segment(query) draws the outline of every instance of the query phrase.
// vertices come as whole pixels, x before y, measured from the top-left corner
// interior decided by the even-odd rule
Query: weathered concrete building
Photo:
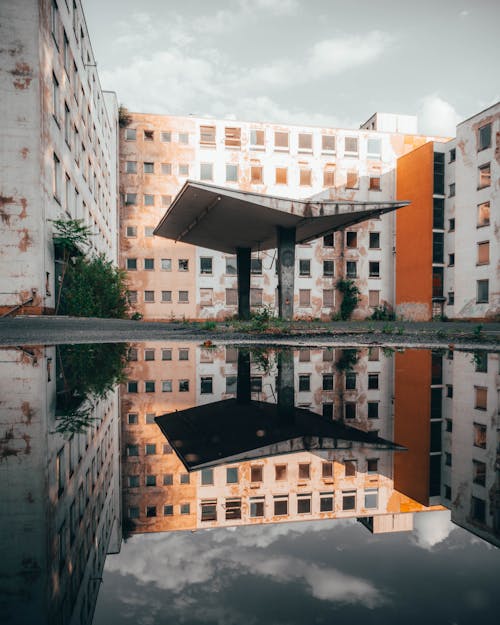
[[[373,202],[396,200],[395,170],[398,157],[426,143],[431,138],[415,134],[416,118],[394,115],[376,116],[359,130],[291,126],[134,113],[128,126],[120,130],[120,190],[122,199],[120,212],[121,266],[128,271],[132,306],[147,319],[190,318],[223,318],[233,316],[237,311],[236,258],[211,250],[168,241],[153,236],[153,230],[186,180],[191,179],[236,189],[295,199],[307,198]],[[378,305],[394,306],[394,215],[388,214],[297,247],[295,274],[295,316],[303,318],[330,318],[339,308],[335,285],[341,277],[355,279],[361,291],[361,300],[354,316],[364,318]],[[252,259],[250,301],[252,307],[277,309],[276,249],[254,252]]]
[[[457,137],[446,143],[432,142],[400,158],[397,167],[397,195],[411,201],[412,205],[399,211],[396,218],[396,312],[406,318],[426,321],[437,315],[460,319],[496,319],[500,313],[500,245],[497,233],[500,226],[499,182],[500,178],[500,102],[457,125]]]
[[[23,0],[19,2],[2,2],[0,6],[0,127],[0,214],[2,226],[0,235],[2,270],[0,277],[0,313],[27,302],[23,310],[30,313],[53,312],[55,307],[56,256],[52,239],[52,219],[82,219],[92,230],[92,251],[104,253],[112,262],[117,260],[118,241],[117,178],[117,144],[118,110],[115,94],[102,92],[80,0]]]
[[[115,390],[93,407],[88,429],[81,433],[59,432],[56,414],[58,373],[55,368],[59,357],[55,347],[26,347],[3,349],[0,367],[0,424],[2,435],[0,442],[0,478],[3,486],[0,516],[0,544],[2,555],[0,570],[4,586],[2,596],[2,622],[6,624],[23,623],[91,625],[106,554],[118,552],[121,542],[121,510],[118,394]]]

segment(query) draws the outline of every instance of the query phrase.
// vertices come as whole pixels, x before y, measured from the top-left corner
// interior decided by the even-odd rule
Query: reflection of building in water
[[[131,378],[122,399],[124,455],[123,461],[124,511],[130,520],[129,531],[144,532],[217,526],[328,518],[360,517],[372,531],[394,531],[411,528],[412,519],[402,514],[429,509],[394,488],[393,452],[368,444],[351,444],[339,449],[278,455],[211,467],[189,474],[154,422],[154,416],[235,397],[237,389],[237,350],[229,348],[206,349],[192,344],[149,344],[138,346],[132,353]],[[302,349],[294,352],[295,405],[396,442],[392,405],[393,357],[376,348],[371,350]],[[252,399],[275,403],[278,399],[276,354],[255,349],[251,354],[250,386]],[[389,515],[384,522],[377,518],[382,515]]]
[[[84,434],[56,434],[56,348],[2,349],[0,368],[0,423],[2,433],[0,475],[2,490],[0,545],[2,556],[0,571],[3,580],[2,623],[91,623],[99,589],[106,553],[118,550],[121,540],[119,482],[119,456],[118,401],[117,392],[112,392],[96,406],[92,413],[93,424]]]
[[[396,417],[395,438],[409,448],[407,458],[397,455],[395,463],[395,486],[424,505],[440,503],[451,509],[452,521],[494,544],[500,545],[500,521],[499,404],[498,400],[499,362],[498,353],[448,351],[446,355],[440,352],[410,350],[395,356],[395,413]]]

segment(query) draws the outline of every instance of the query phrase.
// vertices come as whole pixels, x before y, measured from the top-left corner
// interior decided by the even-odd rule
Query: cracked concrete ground
[[[190,322],[148,322],[127,320],[63,317],[20,317],[0,319],[0,345],[6,346],[19,345],[108,342],[125,342],[178,340],[220,343],[240,343],[253,342],[273,344],[296,344],[305,345],[332,344],[431,346],[445,347],[454,344],[469,348],[486,348],[500,352],[500,323],[481,324],[473,322],[430,322],[426,323],[373,321],[351,322],[310,322],[272,323],[263,331],[258,331],[252,323],[228,322],[213,324]]]

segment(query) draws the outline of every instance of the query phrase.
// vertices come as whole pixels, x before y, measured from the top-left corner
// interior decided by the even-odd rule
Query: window
[[[163,142],[171,142],[171,132],[169,131],[162,131],[160,134],[160,140]]]
[[[147,393],[151,393],[155,392],[155,381],[151,380],[146,380],[144,384],[145,384],[145,392]]]
[[[323,292],[323,301],[322,306],[325,308],[330,308],[334,307],[334,290],[332,289],[324,289]]]
[[[471,513],[472,519],[476,521],[481,523],[485,523],[486,515],[486,505],[485,501],[473,496],[471,498]]]
[[[380,176],[370,176],[369,179],[369,190],[372,190],[381,191],[381,180]]]
[[[162,272],[163,271],[171,271],[172,269],[172,260],[170,259],[164,259],[166,258],[162,259],[160,264]]]
[[[333,462],[322,462],[322,478],[325,479],[329,479],[333,478]]]
[[[180,348],[179,351],[179,361],[188,361],[189,359],[189,349],[187,348]]]
[[[212,521],[217,521],[217,511],[216,500],[211,501],[201,501],[201,522]]]
[[[154,195],[150,194],[144,194],[144,205],[147,206],[154,206]]]
[[[332,512],[334,508],[334,492],[320,492],[320,512]]]
[[[486,464],[476,460],[472,460],[473,468],[473,483],[483,486],[487,485],[486,484]]]
[[[436,298],[443,297],[443,289],[444,271],[444,267],[433,267],[432,288],[432,297]]]
[[[213,164],[211,163],[201,163],[200,166],[200,180],[206,180],[210,181],[213,180]]]
[[[147,270],[154,270],[154,259],[152,258],[145,258],[144,261],[144,269]]]
[[[486,226],[490,224],[490,202],[488,201],[480,204],[477,206],[478,212],[477,227]]]
[[[364,497],[364,507],[368,509],[376,509],[378,506],[378,489],[366,489]]]
[[[490,248],[489,241],[484,242],[477,243],[477,264],[480,265],[489,264],[490,260]]]
[[[334,247],[334,235],[332,232],[331,234],[325,235],[323,238],[323,246],[326,247]]]
[[[170,195],[161,195],[161,206],[163,207],[169,207],[172,201],[172,196]]]
[[[378,261],[370,261],[369,264],[369,277],[374,277],[379,278],[380,276],[380,262]]]
[[[225,127],[225,146],[233,148],[241,148],[241,128],[231,127]]]
[[[333,374],[323,374],[322,379],[322,389],[325,390],[333,390]]]
[[[455,183],[451,183],[449,186],[449,197],[454,197],[455,195]]]
[[[188,473],[181,473],[180,476],[180,484],[185,485],[190,483],[190,474]]]
[[[487,426],[482,424],[476,423],[473,424],[474,430],[474,446],[479,447],[484,449],[486,448],[487,434]]]
[[[201,485],[213,485],[214,483],[214,476],[213,469],[202,469],[201,474]]]
[[[333,403],[328,403],[328,402],[322,404],[322,416],[325,418],[329,419],[333,419]]]
[[[280,150],[288,150],[289,146],[289,133],[285,132],[275,131],[274,135],[274,139],[275,149]]]
[[[310,478],[310,464],[308,463],[299,463],[298,468],[298,474],[299,480],[309,480]]]
[[[356,510],[356,491],[342,491],[342,510],[346,511],[351,510]]]
[[[354,156],[358,154],[358,138],[356,137],[345,137],[345,152],[346,156]]]
[[[262,392],[262,377],[258,376],[251,376],[250,382],[251,386],[251,392],[256,393]]]
[[[299,182],[300,186],[311,186],[312,184],[312,170],[309,168],[301,167],[300,169],[299,178]]]
[[[297,514],[307,514],[311,512],[311,494],[297,494]]]
[[[125,196],[125,204],[128,205],[136,205],[137,203],[137,194],[135,193],[126,193]]]
[[[262,306],[263,298],[263,289],[257,288],[251,288],[250,291],[250,306],[256,307],[261,306]]]
[[[250,135],[250,142],[251,146],[260,147],[264,147],[265,143],[265,135],[264,130],[251,130]]]
[[[187,259],[179,259],[178,262],[178,270],[181,272],[185,272],[189,271],[189,260]]]
[[[239,479],[238,474],[238,467],[229,467],[227,468],[226,469],[226,483],[229,484],[233,484],[238,483]]]
[[[134,506],[135,507],[129,507],[128,510],[128,517],[131,519],[139,518],[139,508]]]
[[[54,74],[52,74],[52,84],[53,114],[56,121],[59,126],[60,120],[60,96],[59,83],[56,78]]]
[[[283,481],[287,479],[287,465],[285,464],[279,464],[275,465],[275,480],[278,481]]]
[[[256,166],[251,166],[251,183],[256,184],[262,184],[263,182],[263,170],[262,166],[258,166],[254,165]]]
[[[345,460],[344,463],[345,476],[348,477],[354,477],[356,474],[356,461],[354,460]]]
[[[370,348],[369,349],[368,356],[368,360],[373,362],[381,360],[380,359],[380,349],[377,347],[372,347]]]
[[[451,163],[455,162],[456,158],[456,149],[454,148],[452,148],[449,153],[449,163]]]
[[[213,261],[212,257],[201,257],[200,260],[200,273],[203,274],[212,274],[212,267]]]
[[[374,158],[379,159],[381,154],[381,139],[370,139],[370,137],[367,141],[367,154],[368,158]]]
[[[200,126],[200,144],[205,145],[215,145],[216,141],[216,130],[215,126]]]
[[[450,291],[449,293],[448,291],[448,299],[447,304],[450,305],[454,305],[454,292]]]
[[[478,186],[479,189],[491,186],[491,170],[490,163],[486,163],[488,164],[483,165],[478,168],[479,177]]]
[[[345,389],[348,390],[355,390],[356,388],[356,377],[357,377],[355,372],[346,372],[345,375]]]
[[[369,235],[369,248],[372,249],[380,249],[380,233],[378,232],[370,232]]]
[[[130,393],[137,393],[138,391],[138,382],[136,381],[128,381],[127,386],[127,392]]]
[[[368,303],[370,307],[374,308],[379,306],[380,304],[380,291],[376,290],[369,290],[368,295]]]
[[[161,290],[161,302],[164,303],[172,303],[172,291]]]
[[[138,475],[132,475],[128,476],[128,486],[131,488],[139,487],[140,485],[140,479]]]
[[[344,405],[344,418],[347,419],[355,419],[356,417],[356,403],[347,401]]]
[[[154,139],[154,131],[150,130],[144,130],[144,140],[147,141],[153,141]]]
[[[347,173],[346,188],[349,189],[358,189],[359,185],[359,182],[358,175],[357,171],[348,171]]]
[[[444,229],[444,198],[433,198],[433,228],[438,229]]]
[[[200,384],[200,393],[203,394],[212,394],[213,392],[213,382],[212,377],[208,376],[204,376],[206,377],[201,377]]]
[[[299,307],[309,307],[311,306],[311,302],[310,297],[311,291],[308,289],[299,289]]]
[[[164,516],[172,516],[173,514],[173,505],[169,504],[165,504],[167,505],[164,505]]]
[[[230,164],[226,164],[226,182],[237,182],[238,180],[238,165]]]
[[[274,516],[284,516],[288,514],[288,497],[280,496],[274,496]]]
[[[378,472],[378,458],[374,458],[372,459],[367,459],[367,473],[372,474],[374,474]]]
[[[153,303],[155,300],[154,293],[155,292],[151,290],[147,290],[145,291],[144,292],[144,302],[149,303]]]
[[[190,514],[190,505],[189,503],[185,503],[180,505],[180,511],[181,515],[185,515]]]
[[[185,380],[179,380],[179,392],[188,392],[189,390],[189,380],[183,379]]]
[[[251,482],[254,483],[259,483],[263,481],[263,466],[261,465],[252,465],[251,468]]]
[[[137,259],[135,258],[127,258],[126,261],[126,267],[128,271],[137,270]]]
[[[434,164],[433,168],[434,184],[434,194],[444,195],[444,153],[434,152]]]
[[[189,144],[189,134],[184,132],[182,133],[180,132],[178,136],[178,140],[180,144],[184,144],[185,145]]]
[[[126,229],[126,237],[136,237],[137,235],[137,230],[136,226],[127,226]]]
[[[125,131],[125,140],[128,141],[135,141],[136,139],[136,129],[132,129],[128,128]]]
[[[162,383],[162,392],[172,392],[172,380],[163,380]]]
[[[205,307],[213,306],[213,289],[211,288],[200,288],[200,306]]]
[[[230,257],[226,257],[225,261],[226,263],[225,273],[228,275],[236,275],[237,273],[237,261],[236,257],[232,256]]]
[[[127,456],[138,456],[139,454],[139,446],[135,444],[130,444],[128,445],[127,446]]]
[[[168,443],[164,443],[162,447],[163,453],[164,454],[172,454],[173,452],[172,448]]]
[[[252,518],[263,517],[264,515],[265,501],[263,497],[258,498],[250,498],[250,517]]]
[[[474,355],[475,371],[477,372],[486,373],[488,369],[488,354],[486,351],[478,350],[474,351]]]
[[[322,135],[322,152],[334,153],[336,148],[336,137],[333,135]]]
[[[171,163],[162,163],[161,166],[161,174],[164,175],[171,175],[172,173],[172,167]]]
[[[134,425],[138,424],[138,414],[136,413],[129,413],[128,416],[128,424],[130,425]]]
[[[153,174],[154,172],[154,163],[152,162],[144,162],[143,165],[143,170],[145,174]]]
[[[378,389],[379,387],[379,373],[369,373],[368,376],[368,389]]]
[[[475,409],[486,410],[487,408],[487,387],[483,387],[475,386]]]
[[[454,253],[450,253],[448,256],[448,266],[454,266],[455,262],[455,255]]]
[[[299,133],[298,138],[298,145],[299,151],[304,151],[308,152],[312,151],[312,134],[308,133]]]
[[[299,391],[310,391],[310,375],[308,374],[303,374],[299,375]]]
[[[144,352],[144,360],[147,361],[154,361],[155,359],[155,350],[153,349],[145,349]]]
[[[356,248],[357,246],[357,232],[352,231],[348,231],[347,233],[346,231],[346,247],[351,248]]]
[[[299,261],[299,275],[302,276],[309,276],[311,275],[310,264],[310,260],[306,260],[302,259],[300,260]]]
[[[234,306],[238,305],[238,290],[236,289],[225,289],[225,299],[226,305],[230,306]]]
[[[226,379],[226,393],[231,394],[233,394],[237,392],[237,376],[227,376]]]
[[[164,348],[163,350],[162,348],[162,360],[165,361],[171,361],[172,359],[172,349],[168,348]]]
[[[285,184],[285,186],[288,182],[287,175],[288,169],[285,167],[276,167],[275,174],[275,183],[278,184]]]
[[[489,279],[477,280],[477,296],[476,303],[488,303],[489,299]]]
[[[154,475],[146,475],[146,481],[145,485],[149,487],[152,486],[156,486],[156,476]]]
[[[54,152],[53,157],[53,193],[54,197],[58,203],[60,203],[61,195],[61,169],[60,160]]]
[[[355,261],[347,261],[346,264],[346,274],[347,278],[356,278],[357,276],[357,262]]]
[[[491,147],[491,138],[492,132],[491,134],[492,127],[490,122],[478,129],[478,151],[480,151]]]
[[[333,165],[326,165],[323,172],[323,186],[328,187],[334,187],[335,185],[335,166]]]
[[[180,176],[186,177],[189,176],[189,165],[184,163],[183,164],[179,164],[178,169],[179,173],[179,177]]]

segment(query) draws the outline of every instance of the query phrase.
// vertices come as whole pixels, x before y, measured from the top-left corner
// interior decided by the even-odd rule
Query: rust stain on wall
[[[16,68],[10,71],[11,75],[15,78],[13,81],[14,87],[19,90],[23,90],[27,89],[30,85],[33,78],[33,72],[31,67],[27,63],[23,62],[17,62],[15,67]]]
[[[18,244],[19,251],[26,252],[28,248],[32,245],[33,241],[30,235],[29,234],[28,229],[25,228],[21,230],[22,235]]]

